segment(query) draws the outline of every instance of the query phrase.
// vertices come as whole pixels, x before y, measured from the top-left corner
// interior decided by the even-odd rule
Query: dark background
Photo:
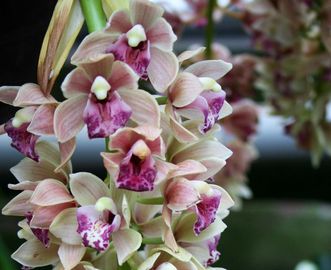
[[[282,134],[281,119],[271,118],[264,113],[261,118],[260,127],[256,142],[261,157],[253,164],[249,174],[250,186],[254,194],[254,199],[244,203],[244,208],[240,212],[232,213],[226,221],[228,228],[222,236],[221,245],[221,265],[227,269],[236,270],[246,269],[251,270],[293,269],[297,262],[304,259],[311,259],[318,263],[322,270],[331,269],[329,255],[331,251],[331,192],[330,187],[331,165],[330,158],[324,157],[319,168],[313,170],[308,153],[296,149],[294,141]],[[0,85],[21,85],[27,82],[36,82],[36,74],[39,51],[56,1],[35,0],[33,1],[3,1],[0,8],[0,51],[1,55],[0,68]],[[8,182],[15,183],[14,178],[8,170],[20,160],[21,156],[8,146],[9,140],[0,138],[0,208],[15,194],[7,189]],[[19,246],[21,241],[15,235],[18,228],[16,223],[18,219],[0,216],[0,269],[19,269],[10,265],[9,255]],[[251,50],[249,40],[237,22],[227,19],[217,26],[217,40],[228,46],[234,53],[238,53]],[[98,158],[97,151],[104,144],[100,141],[87,143],[86,136],[80,136],[79,153],[75,155],[73,160],[75,171],[89,171],[101,176],[104,174],[101,161],[97,162],[90,156]],[[176,47],[182,49],[193,43],[203,43],[203,29],[187,29]],[[15,109],[0,103],[0,123],[3,123],[13,116]],[[61,98],[59,87],[55,86],[55,96]],[[71,67],[67,65],[63,73],[67,72]]]

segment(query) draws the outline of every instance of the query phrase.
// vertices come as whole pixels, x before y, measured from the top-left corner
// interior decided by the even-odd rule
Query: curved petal
[[[179,176],[183,176],[194,175],[203,173],[207,172],[207,168],[200,162],[193,160],[185,160],[175,165],[178,167],[171,172],[170,172],[168,176],[170,178],[178,177]]]
[[[68,167],[69,163],[70,165],[70,160],[75,150],[76,146],[76,140],[77,139],[73,138],[72,139],[64,143],[59,143],[60,155],[61,159],[61,163],[56,167],[54,171],[57,173],[58,172],[63,168],[66,169],[65,167]]]
[[[119,169],[119,165],[122,160],[125,156],[124,154],[120,153],[108,153],[105,152],[101,153],[101,157],[102,155],[104,165],[107,171],[113,179],[117,178],[118,176]]]
[[[153,96],[145,91],[141,90],[133,90],[124,89],[117,91],[126,104],[128,104],[132,110],[131,119],[139,125],[147,125],[159,128],[160,126],[160,112],[159,107]]]
[[[188,142],[193,142],[198,140],[199,138],[196,136],[194,134],[184,127],[177,121],[172,117],[170,115],[170,125],[172,129],[173,133],[173,134],[179,142],[185,143]]]
[[[48,248],[45,248],[41,242],[37,240],[28,240],[19,247],[19,249],[14,252],[11,257],[16,261],[22,265],[29,267],[40,267],[49,265],[54,264],[58,261],[58,255],[57,253],[58,249],[58,245],[52,245]]]
[[[148,38],[148,39],[151,43],[151,46],[154,46],[162,50],[167,51],[172,51],[173,49],[173,44],[177,39],[176,35],[174,33],[170,24],[163,18],[158,18],[146,34]]]
[[[110,77],[112,72],[114,61],[114,56],[111,54],[101,54],[92,59],[83,63],[80,63],[79,66],[80,67],[85,71],[90,81],[93,82],[94,80],[97,76],[101,76],[107,80],[109,80]],[[91,86],[87,89],[90,90]]]
[[[72,269],[79,264],[79,263],[83,257],[86,251],[86,248],[80,245],[71,245],[64,243],[62,243],[59,248],[58,253],[60,260],[65,270],[66,269]]]
[[[73,55],[71,59],[71,63],[75,65],[79,64],[81,62],[88,61],[95,58],[96,57],[101,54],[105,54],[105,53],[107,49],[118,37],[118,35],[116,34],[107,33],[102,31],[97,31],[99,32],[94,32],[85,37],[76,51]]]
[[[188,50],[181,53],[178,57],[178,61],[181,63],[198,55],[202,53],[205,49],[205,47],[200,47],[194,50]]]
[[[13,103],[17,95],[18,91],[20,87],[21,86],[3,86],[1,87],[0,88],[0,102],[5,103],[9,105],[13,105]]]
[[[77,209],[78,208],[69,208],[64,210],[59,214],[58,214],[52,222],[49,228],[49,231],[63,242],[72,245],[80,245],[82,241],[81,237],[77,232],[78,224],[76,215]]]
[[[3,215],[18,216],[24,216],[29,212],[33,211],[34,207],[29,201],[33,192],[34,191],[29,190],[25,190],[16,196],[3,207],[2,212]]]
[[[34,114],[30,124],[29,125],[27,129],[28,131],[32,133],[40,136],[45,135],[53,135],[54,133],[54,127],[53,127],[55,108],[56,110],[56,105],[52,104],[45,104],[40,106],[39,106],[35,113]]]
[[[180,74],[179,74],[176,80],[172,86],[169,92],[169,97],[173,106],[178,107],[183,107],[188,105],[192,103],[203,91],[202,85],[197,77],[190,73],[184,72]]]
[[[54,119],[54,128],[55,134],[60,142],[65,142],[71,139],[76,136],[79,131],[81,130],[84,125],[83,114],[86,105],[87,99],[87,95],[80,95],[71,98],[65,101],[58,106],[55,112]]]
[[[140,24],[144,27],[145,31],[148,31],[149,29],[154,23],[157,19],[163,15],[163,10],[160,6],[149,1],[139,0],[135,0],[137,1],[131,1],[129,9],[130,11],[131,21],[133,25]]]
[[[151,47],[151,61],[147,69],[148,76],[154,88],[159,92],[165,92],[169,86],[175,79],[177,75],[179,67],[177,57],[171,52],[165,52],[155,47]]]
[[[62,91],[64,96],[67,98],[69,98],[77,95],[86,94],[90,93],[92,84],[94,78],[89,78],[87,74],[83,68],[79,67],[71,71],[65,78],[61,86]]]
[[[27,190],[31,190],[31,191],[35,190],[36,186],[41,182],[23,181],[25,182],[21,182],[16,184],[8,184],[8,188],[12,190],[21,190],[19,191]]]
[[[71,174],[69,183],[71,191],[77,202],[81,205],[94,205],[100,197],[109,197],[110,195],[109,190],[106,185],[101,179],[90,173],[80,172],[82,173]]]
[[[136,231],[131,229],[124,229],[126,230],[121,230],[113,233],[112,236],[113,241],[115,249],[116,249],[118,261],[119,265],[122,265],[126,260],[130,258],[132,254],[140,248],[142,242],[142,238],[140,234]]]
[[[13,103],[14,106],[23,106],[38,105],[52,103],[57,103],[57,101],[51,96],[45,96],[39,85],[32,83],[28,83],[21,86]]]
[[[113,65],[109,82],[113,90],[129,89],[134,90],[138,88],[138,83],[139,77],[130,67],[130,66],[123,62],[119,61],[115,61]]]
[[[128,32],[132,27],[132,23],[131,23],[129,15],[127,10],[117,10],[119,11],[115,11],[110,17],[109,20],[108,25],[105,30],[107,32],[111,33],[115,33],[119,34]]]
[[[216,80],[220,79],[222,77],[232,69],[232,64],[226,62],[222,60],[204,60],[206,61],[201,61],[192,65],[185,69],[185,72],[189,72],[192,73],[198,77],[208,77],[213,79]]]
[[[63,203],[70,202],[74,200],[72,196],[69,193],[69,192],[64,184],[56,180],[52,179],[45,179],[38,184],[31,197],[30,202],[36,205],[41,206],[49,206]]]

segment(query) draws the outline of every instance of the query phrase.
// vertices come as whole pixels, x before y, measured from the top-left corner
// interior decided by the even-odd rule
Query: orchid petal
[[[16,196],[3,207],[2,212],[3,215],[18,216],[25,216],[27,212],[31,212],[34,208],[34,207],[29,201],[33,192],[34,191],[29,190],[25,190]]]
[[[173,135],[175,136],[178,141],[184,143],[197,141],[198,139],[198,137],[184,127],[177,121],[172,117],[170,117],[170,125],[174,133]]]
[[[22,106],[39,105],[52,103],[56,103],[57,101],[51,96],[45,96],[39,85],[32,83],[26,83],[19,88],[17,95],[13,103],[14,106]]]
[[[118,173],[118,168],[121,161],[125,156],[124,154],[120,153],[108,153],[104,152],[100,154],[102,155],[104,165],[110,175],[114,178],[116,178]]]
[[[83,114],[87,100],[87,95],[80,95],[71,98],[65,101],[58,106],[55,112],[54,119],[54,128],[55,134],[60,142],[65,142],[71,139],[77,135],[84,125]]]
[[[13,103],[17,95],[18,91],[20,87],[18,86],[3,86],[1,87],[0,88],[0,102],[2,102],[9,105],[13,105]]]
[[[189,72],[192,73],[198,77],[208,77],[213,79],[216,80],[220,79],[222,77],[232,69],[232,64],[226,62],[222,60],[206,60],[194,64],[185,69],[185,72]]]
[[[45,135],[53,135],[54,133],[53,123],[55,108],[56,110],[56,106],[52,104],[46,104],[39,106],[34,115],[30,124],[29,125],[27,130],[32,133],[40,136]]]
[[[63,203],[70,202],[74,200],[67,189],[64,184],[56,180],[50,179],[45,179],[38,184],[31,197],[30,202],[36,205],[41,206],[48,206],[55,205]]]
[[[152,250],[154,252],[160,252],[160,251],[168,253],[171,257],[173,257],[178,260],[184,262],[188,262],[191,260],[192,256],[192,255],[183,248],[181,247],[178,248],[178,250],[174,251],[169,248],[165,246],[160,246],[162,247],[158,247]]]
[[[68,202],[70,203],[64,203],[56,205],[44,207],[37,207],[33,212],[33,216],[30,225],[33,229],[34,228],[48,229],[55,217],[62,211],[67,208],[73,207],[75,203],[71,202]]]
[[[21,264],[28,267],[39,267],[46,266],[51,264],[55,264],[58,260],[57,249],[58,251],[58,246],[52,244],[49,248],[45,248],[42,243],[38,240],[28,240],[19,247],[19,249],[14,252],[11,257],[16,261]]]
[[[99,54],[105,54],[107,49],[118,37],[118,35],[116,34],[109,33],[98,31],[99,32],[94,32],[85,37],[76,51],[73,55],[71,59],[71,63],[75,65],[79,64],[79,63],[92,60],[101,55]]]
[[[82,246],[78,245],[71,245],[64,243],[62,243],[59,248],[58,253],[60,260],[65,270],[70,270],[77,266],[83,257],[86,251],[86,248]]]
[[[197,77],[190,73],[182,72],[177,78],[172,87],[170,91],[170,97],[172,105],[176,107],[183,107],[188,105],[192,103],[203,91],[203,89],[199,80]]]
[[[177,168],[172,171],[169,175],[169,176],[167,177],[172,178],[180,176],[194,175],[203,173],[207,172],[207,168],[200,162],[193,160],[186,160],[176,164]]]
[[[155,253],[151,256],[146,259],[142,264],[140,264],[137,270],[149,270],[153,268],[154,264],[160,255],[162,253],[158,252],[156,253]]]
[[[224,101],[224,103],[220,111],[219,115],[219,119],[225,118],[226,117],[230,115],[233,111],[232,106],[226,101]]]
[[[101,76],[107,80],[109,80],[110,76],[113,71],[114,65],[113,67],[114,61],[114,56],[110,54],[102,54],[88,61],[79,64],[79,67],[83,69],[86,73],[88,79],[92,82],[94,81],[96,77]],[[112,84],[111,83],[112,88],[114,88]],[[90,90],[90,87],[88,87],[88,90]]]
[[[128,32],[132,27],[132,23],[131,23],[129,15],[127,10],[122,9],[116,11],[110,16],[109,21],[109,25],[110,26],[106,27],[105,31],[111,33],[115,33],[119,34]],[[115,2],[110,0],[109,3],[109,4],[113,4]],[[124,1],[119,1],[122,2]]]
[[[139,125],[148,125],[156,127],[160,127],[160,113],[158,105],[153,96],[145,91],[141,90],[132,90],[122,89],[118,91],[118,92],[122,99],[129,105],[132,110],[132,114],[131,119]]]
[[[40,182],[24,181],[25,182],[21,182],[16,184],[8,184],[8,188],[12,190],[21,190],[19,191],[25,190],[29,190],[34,191],[36,187]]]
[[[76,213],[77,209],[75,208],[69,208],[64,210],[59,214],[58,214],[52,222],[49,229],[52,234],[58,238],[59,238],[65,243],[72,245],[77,245],[81,244],[81,237],[77,232],[78,223],[77,222]]]
[[[151,61],[147,69],[148,76],[154,88],[159,92],[164,92],[168,87],[175,79],[179,68],[178,61],[175,55],[171,52],[164,52],[157,48],[151,47]]]
[[[161,17],[163,13],[163,10],[160,6],[148,1],[140,0],[136,0],[138,1],[131,1],[129,9],[130,11],[131,21],[133,25],[140,24],[144,27],[145,31],[148,31],[149,29],[159,17]]]
[[[172,28],[168,22],[163,18],[158,18],[153,25],[149,30],[147,33],[148,38],[151,43],[151,46],[154,46],[162,50],[167,51],[172,51],[173,49],[173,44],[177,39],[176,35],[173,32]]]
[[[0,135],[2,135],[6,133],[5,130],[4,125],[5,127],[5,124],[1,124],[3,125],[0,125]]]
[[[88,75],[84,69],[80,67],[78,67],[71,71],[65,78],[61,86],[61,88],[65,97],[68,98],[83,94],[87,94],[90,93],[92,84],[94,78],[89,78]]]
[[[113,233],[112,236],[113,242],[117,253],[119,266],[120,265],[121,265],[131,257],[133,253],[139,249],[141,245],[142,241],[142,236],[137,231],[130,229],[125,229]]]
[[[80,172],[82,173],[71,174],[69,183],[71,191],[77,202],[81,205],[94,205],[100,197],[109,197],[110,195],[107,187],[105,183],[101,179],[90,173]]]
[[[188,50],[181,53],[178,57],[178,61],[181,63],[198,55],[202,53],[205,49],[205,47],[200,47],[194,50]]]
[[[57,173],[58,172],[63,168],[66,169],[66,167],[70,166],[70,160],[75,150],[76,146],[76,140],[77,139],[73,138],[72,139],[64,143],[59,143],[59,146],[61,158],[61,163],[56,167],[54,171]],[[71,171],[70,169],[68,173],[72,172]]]
[[[130,67],[130,66],[123,62],[119,61],[115,61],[113,65],[111,75],[109,80],[110,86],[117,91],[118,91],[122,89],[129,89],[134,90],[138,88],[138,83],[139,77]]]

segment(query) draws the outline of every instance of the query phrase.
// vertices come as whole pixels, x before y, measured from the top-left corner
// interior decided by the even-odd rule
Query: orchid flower
[[[63,94],[69,99],[59,105],[55,112],[54,123],[55,134],[60,142],[65,142],[73,138],[82,128],[85,123],[87,125],[88,133],[90,138],[105,138],[112,134],[118,129],[125,126],[130,118],[140,124],[147,123],[158,125],[158,109],[157,104],[153,98],[147,93],[137,89],[137,84],[138,78],[128,65],[119,61],[114,61],[113,55],[104,55],[94,59],[96,61],[82,63],[67,76],[62,85]],[[148,118],[146,115],[151,112],[155,112],[155,117]]]
[[[114,153],[102,153],[105,167],[115,182],[116,187],[134,191],[153,191],[155,183],[159,181],[158,176],[158,172],[164,158],[165,152],[163,140],[160,136],[162,130],[147,126],[140,126],[136,128],[124,128],[111,136],[109,145],[110,149],[118,150]]]
[[[232,65],[221,60],[208,60],[194,64],[185,69],[184,72],[179,74],[175,82],[170,87],[168,91],[168,97],[169,101],[165,109],[170,118],[170,123],[177,139],[181,141],[188,141],[197,140],[197,138],[180,124],[182,117],[189,119],[200,119],[199,131],[203,134],[209,131],[215,124],[219,118],[228,115],[231,111],[229,104],[225,102],[225,93],[216,81],[230,70]]]
[[[163,10],[158,6],[148,1],[140,0],[135,0],[130,2],[129,9],[120,10],[113,13],[109,20],[108,25],[102,32],[94,32],[85,38],[75,53],[72,58],[72,64],[78,64],[85,59],[94,58],[96,55],[113,53],[116,60],[122,61],[128,64],[141,78],[145,79],[149,78],[155,89],[160,92],[165,91],[168,85],[174,80],[178,70],[178,63],[175,56],[172,52],[173,44],[176,38],[169,24],[162,18]]]

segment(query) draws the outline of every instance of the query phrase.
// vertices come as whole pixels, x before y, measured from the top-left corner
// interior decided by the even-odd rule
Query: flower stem
[[[101,30],[105,27],[106,23],[106,17],[103,10],[101,0],[80,0],[81,7],[83,12],[88,29],[89,33],[96,31]]]
[[[141,204],[152,205],[162,205],[164,202],[164,198],[162,197],[155,197],[149,198],[139,197],[141,198],[137,198],[137,202]]]
[[[155,245],[164,244],[164,242],[161,238],[155,237],[157,238],[143,238],[142,241],[143,244],[151,245]]]
[[[159,105],[165,105],[167,102],[167,97],[165,96],[160,96],[162,97],[157,97],[156,100]]]
[[[206,32],[205,41],[205,48],[206,46],[205,55],[206,59],[211,59],[212,57],[212,44],[214,36],[214,27],[213,12],[216,4],[216,0],[209,0],[208,3],[207,11],[207,15],[208,25],[207,23],[205,34]]]

